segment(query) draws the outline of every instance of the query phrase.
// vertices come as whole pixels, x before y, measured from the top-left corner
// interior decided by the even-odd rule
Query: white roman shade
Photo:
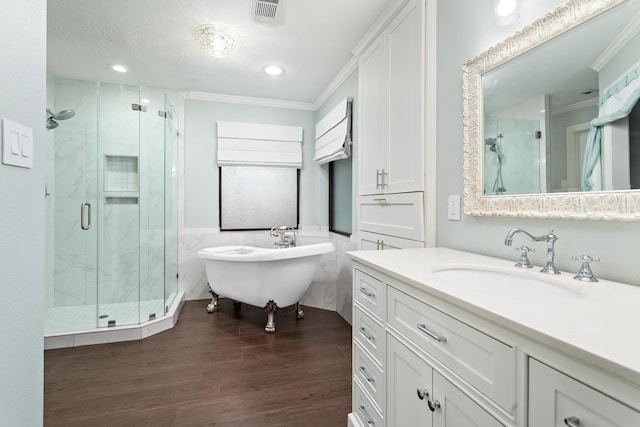
[[[273,166],[302,168],[302,147],[303,127],[291,126],[218,121],[217,126],[218,148],[218,166]]]
[[[346,158],[350,156],[351,146],[352,108],[353,98],[349,97],[343,100],[316,124],[316,130],[315,153],[314,159],[318,164],[322,164]]]

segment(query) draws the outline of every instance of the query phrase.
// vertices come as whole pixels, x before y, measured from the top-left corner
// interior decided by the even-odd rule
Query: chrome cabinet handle
[[[380,170],[376,170],[376,189],[381,188],[382,188],[383,184],[380,183],[380,177],[382,176],[382,172]]]
[[[375,337],[369,334],[364,327],[360,327],[359,330],[359,331],[367,340],[371,341],[375,341]]]
[[[572,416],[564,419],[564,422],[567,426],[572,427],[578,427],[580,424],[579,418]]]
[[[432,412],[435,412],[436,409],[440,409],[441,407],[441,405],[439,401],[438,400],[432,401],[434,400],[428,400],[428,404],[429,408]]]
[[[426,328],[426,325],[422,324],[418,324],[417,327],[419,330],[431,338],[438,342],[442,342],[443,343],[447,341],[446,337],[442,336],[440,336]]]
[[[89,230],[91,227],[91,204],[85,202],[81,204],[81,228],[84,230]],[[88,221],[85,225],[85,206],[87,209],[87,217]]]
[[[369,425],[375,425],[375,421],[370,417],[366,411],[366,408],[362,405],[360,405],[359,408],[360,413],[361,413],[364,418],[366,423]]]
[[[375,293],[369,292],[366,288],[362,287],[360,287],[360,292],[366,296],[371,298],[375,297]]]
[[[375,379],[369,376],[364,366],[361,366],[359,369],[360,372],[367,382],[371,383],[375,383]]]
[[[420,400],[428,399],[429,397],[429,391],[426,389],[422,389],[418,388],[417,391],[417,395]]]

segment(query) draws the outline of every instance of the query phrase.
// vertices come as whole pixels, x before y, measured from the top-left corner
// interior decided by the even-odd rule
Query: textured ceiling
[[[394,0],[286,0],[283,26],[271,27],[251,21],[251,0],[48,0],[48,72],[56,77],[140,84],[151,87],[313,103],[352,56],[352,50]],[[241,49],[230,58],[213,58],[199,49],[192,35],[192,27],[204,22],[217,22],[232,26],[243,33],[245,40]],[[269,63],[278,63],[286,69],[285,74],[277,78],[267,76],[260,69]],[[126,65],[130,71],[125,74],[114,73],[109,67],[116,62]]]

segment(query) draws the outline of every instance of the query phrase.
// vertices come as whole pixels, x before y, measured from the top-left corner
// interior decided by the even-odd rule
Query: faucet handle
[[[524,246],[517,247],[513,249],[521,252],[519,260],[515,265],[516,267],[521,268],[532,268],[532,266],[528,258],[528,253],[531,252],[535,252],[535,249],[533,249],[523,245]]]
[[[601,260],[597,257],[593,257],[589,255],[582,255],[578,256],[572,256],[572,260],[581,261],[582,263],[577,275],[573,278],[580,281],[589,282],[597,282],[598,280],[593,274],[590,267],[590,262],[598,262]]]

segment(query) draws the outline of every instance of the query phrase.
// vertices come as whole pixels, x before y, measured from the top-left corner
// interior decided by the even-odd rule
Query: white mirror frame
[[[640,220],[640,191],[636,190],[594,192],[552,193],[528,195],[483,196],[482,149],[484,145],[483,137],[482,76],[493,69],[529,51],[598,15],[624,2],[626,0],[570,0],[498,44],[465,63],[463,67],[463,78],[464,210],[465,214],[480,216],[551,218],[634,221]]]

